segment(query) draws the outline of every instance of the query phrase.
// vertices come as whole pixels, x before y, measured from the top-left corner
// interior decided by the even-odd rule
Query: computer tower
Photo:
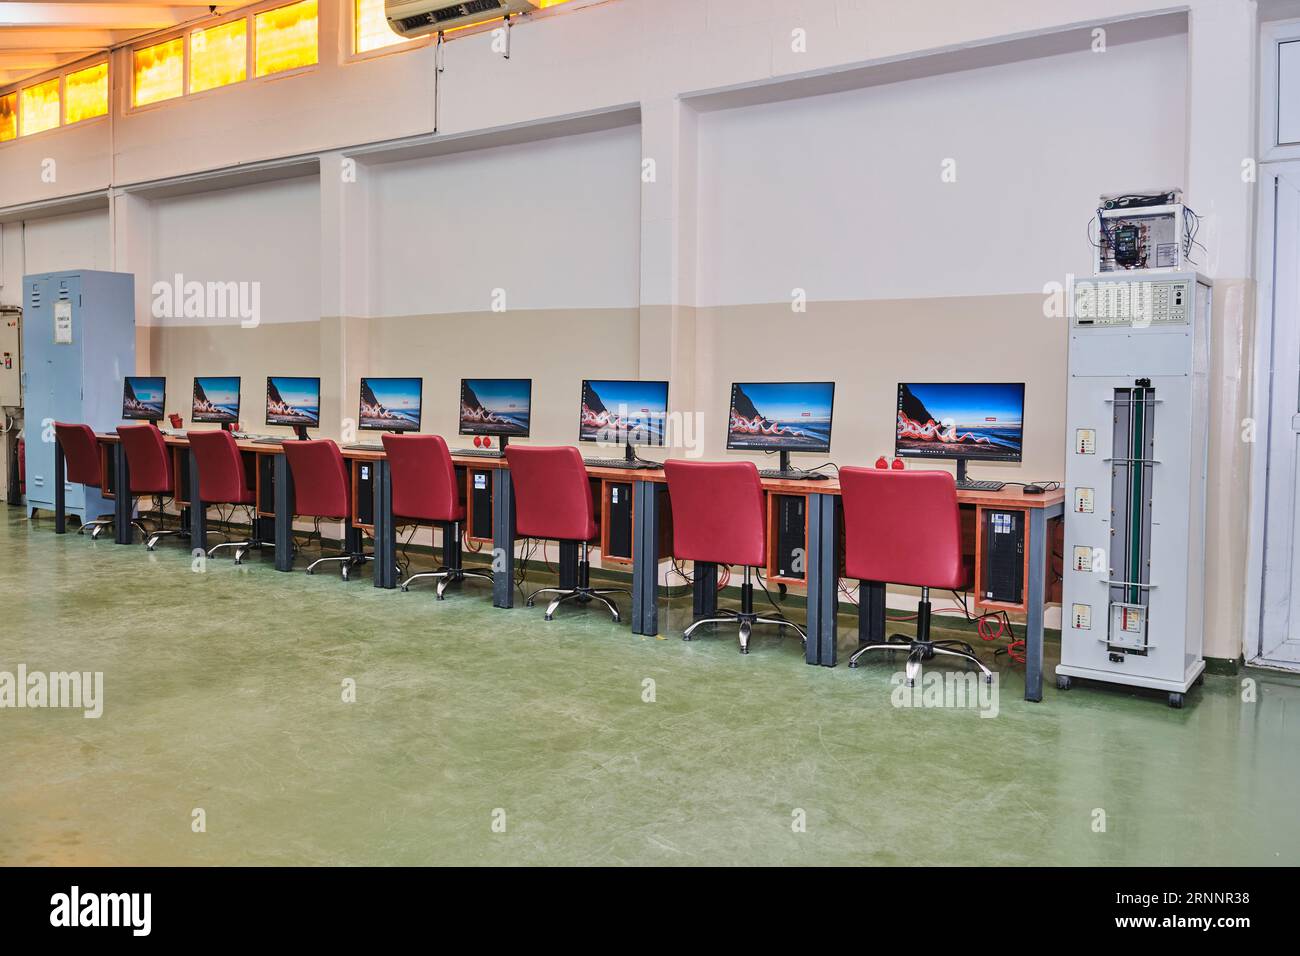
[[[1024,603],[1025,512],[1018,510],[1001,510],[985,509],[983,513],[983,525],[981,529],[982,577],[979,585],[981,600],[1018,605]]]
[[[469,539],[493,540],[493,475],[491,469],[470,469],[469,470]]]
[[[607,498],[607,518],[608,522],[606,556],[630,559],[633,555],[633,486],[631,482],[607,482],[605,486]]]
[[[775,495],[774,499],[775,549],[773,564],[774,576],[779,578],[801,580],[806,578],[807,551],[806,536],[806,515],[807,497],[800,495]]]
[[[356,507],[355,524],[372,527],[374,523],[373,475],[374,471],[372,464],[368,462],[361,462],[355,466],[357,478],[355,491]]]
[[[135,373],[134,277],[130,274],[77,270],[23,276],[22,388],[25,408],[26,503],[28,511],[55,508],[53,422],[85,423],[97,432],[112,431],[120,422],[124,377]],[[83,521],[114,512],[98,489],[65,481],[65,511]]]

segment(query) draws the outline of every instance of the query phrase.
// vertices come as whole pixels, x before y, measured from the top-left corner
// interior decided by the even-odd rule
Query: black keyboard
[[[451,451],[452,456],[460,456],[484,458],[505,458],[504,452],[498,449],[470,448],[465,449],[456,449]]]
[[[598,467],[631,470],[639,470],[656,469],[661,467],[658,463],[637,461],[629,461],[625,458],[611,459],[583,458],[584,464],[590,467]]]
[[[828,480],[830,476],[819,472],[803,471],[794,472],[777,469],[760,469],[759,474],[760,478],[791,480]]]
[[[1004,482],[992,480],[968,480],[957,484],[957,489],[964,491],[977,491],[996,492],[1002,490],[1005,486]]]
[[[345,450],[372,451],[383,452],[383,446],[378,444],[359,443],[357,444],[348,444],[341,446]]]
[[[288,440],[282,437],[256,436],[251,436],[250,440],[262,444],[282,444]]]

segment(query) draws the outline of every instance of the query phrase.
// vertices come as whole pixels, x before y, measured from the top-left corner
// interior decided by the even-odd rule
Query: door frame
[[[1269,443],[1272,421],[1272,382],[1270,371],[1275,326],[1274,257],[1276,243],[1277,181],[1284,178],[1300,191],[1300,159],[1262,163],[1258,177],[1255,256],[1256,302],[1251,408],[1254,412],[1256,443],[1250,458],[1249,477],[1250,502],[1243,651],[1247,663],[1295,669],[1294,663],[1270,661],[1263,656],[1263,581],[1268,469],[1270,453]]]

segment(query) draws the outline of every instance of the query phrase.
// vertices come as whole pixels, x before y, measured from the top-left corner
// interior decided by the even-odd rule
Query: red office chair
[[[137,521],[132,524],[144,535],[147,549],[152,552],[161,538],[169,536],[183,536],[184,532],[178,529],[166,529],[164,521],[164,499],[174,494],[172,459],[161,432],[152,422],[138,425],[117,426],[122,453],[126,455],[130,476],[129,494],[134,498],[140,496],[151,496],[155,501],[157,527],[149,532]]]
[[[295,515],[344,521],[345,527],[345,540],[356,540],[342,555],[320,557],[307,567],[306,572],[311,575],[319,565],[339,562],[343,581],[349,580],[350,569],[372,558],[361,550],[358,536],[354,537],[350,524],[351,504],[351,488],[350,471],[336,443],[331,439],[286,441],[282,446],[293,482]]]
[[[57,441],[63,452],[65,463],[65,480],[74,483],[97,489],[101,486],[100,460],[98,442],[91,427],[84,424],[69,424],[56,422],[54,427]],[[91,528],[91,538],[96,540],[104,528],[113,526],[113,517],[100,517],[82,522],[78,535]]]
[[[668,460],[664,464],[673,516],[674,557],[704,563],[744,566],[740,611],[720,610],[717,616],[694,621],[683,633],[683,640],[691,640],[695,630],[708,623],[739,623],[740,652],[747,655],[753,624],[764,624],[794,628],[806,645],[806,634],[802,628],[782,616],[766,617],[758,615],[754,609],[751,569],[766,565],[766,538],[764,496],[757,467],[751,462],[695,462]]]
[[[978,659],[972,646],[961,640],[932,640],[930,636],[931,608],[929,594],[931,587],[957,590],[966,586],[972,573],[962,554],[960,517],[954,479],[948,472],[883,470],[846,466],[839,471],[844,516],[846,575],[859,581],[886,582],[921,587],[915,638],[892,634],[887,641],[867,643],[850,657],[849,667],[856,667],[860,656],[875,650],[910,650],[906,666],[907,686],[914,686],[923,661],[932,659],[936,654],[966,660],[979,668],[987,683],[992,681],[991,671]]]
[[[618,623],[621,619],[617,604],[607,596],[619,593],[631,595],[626,588],[593,588],[590,584],[589,544],[598,534],[590,482],[580,453],[573,447],[509,446],[505,449],[515,493],[516,531],[518,536],[578,542],[581,548],[576,586],[572,588],[550,587],[538,589],[527,597],[526,605],[532,607],[538,594],[555,594],[544,615],[549,622],[560,604],[572,600],[585,604],[595,600],[604,604]]]
[[[255,504],[255,492],[249,486],[242,456],[235,439],[225,430],[187,431],[187,436],[197,464],[199,477],[197,495],[191,494],[192,499],[202,502],[202,506],[219,505],[243,506],[250,509],[250,538],[224,541],[208,549],[207,556],[212,558],[221,548],[234,548],[234,562],[239,565],[250,549],[262,547],[262,542],[255,537],[257,517],[252,508]]]
[[[392,506],[394,521],[432,522],[443,525],[444,541],[449,545],[446,552],[451,563],[433,571],[413,574],[400,584],[401,590],[407,591],[411,582],[423,578],[439,578],[436,595],[441,601],[449,584],[471,577],[493,582],[491,572],[464,569],[462,562],[461,523],[465,517],[455,470],[446,442],[441,436],[416,434],[402,435],[385,433],[381,437],[389,466],[392,486]]]

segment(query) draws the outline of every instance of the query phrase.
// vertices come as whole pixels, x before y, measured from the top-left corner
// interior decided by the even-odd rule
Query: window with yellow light
[[[25,136],[58,127],[60,123],[61,100],[60,95],[60,78],[56,78],[20,90],[20,115],[21,135]]]
[[[133,105],[139,106],[181,96],[183,91],[184,37],[178,37],[155,45],[135,50],[133,60]]]
[[[193,93],[242,81],[247,78],[247,18],[242,18],[204,29],[196,29],[190,34],[189,83],[189,92]]]
[[[17,107],[18,95],[16,91],[0,96],[0,142],[11,140],[17,137],[18,132],[17,123]]]
[[[363,53],[405,43],[410,41],[389,29],[385,11],[385,0],[354,0],[354,53]]]
[[[84,69],[68,73],[65,79],[65,123],[70,124],[107,114],[109,97],[108,89],[108,63],[105,61]]]
[[[272,9],[255,15],[255,76],[259,77],[315,64],[318,60],[318,23],[317,0],[301,0],[299,2]]]

